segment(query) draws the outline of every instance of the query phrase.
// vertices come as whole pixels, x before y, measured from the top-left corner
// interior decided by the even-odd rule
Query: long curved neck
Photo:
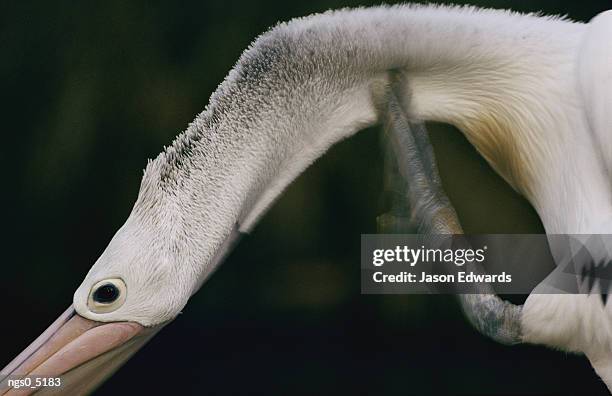
[[[378,121],[377,106],[383,99],[390,71],[401,71],[405,76],[408,111],[415,118],[448,122],[459,127],[501,175],[532,201],[543,217],[547,217],[547,200],[554,200],[554,181],[564,175],[564,170],[551,170],[550,166],[569,143],[571,127],[581,128],[580,106],[572,101],[572,64],[583,29],[581,24],[499,11],[458,8],[398,6],[331,12],[281,24],[258,38],[244,54],[212,97],[209,106],[170,147],[147,167],[135,212],[157,207],[171,208],[172,218],[158,211],[176,251],[189,243],[191,252],[198,251],[196,262],[210,263],[213,254],[236,225],[247,232],[264,211],[291,181],[334,143]],[[593,160],[578,164],[581,170],[598,170]],[[555,205],[570,206],[581,197],[570,197]],[[595,200],[607,199],[604,192],[594,191]],[[549,148],[550,139],[557,139],[559,147]],[[586,145],[581,156],[587,156],[591,146]],[[571,233],[575,224],[550,227],[566,227]],[[556,137],[556,127],[562,127]]]

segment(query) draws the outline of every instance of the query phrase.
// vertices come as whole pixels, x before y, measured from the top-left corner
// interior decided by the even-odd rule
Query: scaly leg
[[[423,123],[411,122],[406,115],[401,100],[401,96],[395,88],[398,84],[393,84],[390,90],[385,111],[384,127],[386,136],[386,161],[385,181],[386,187],[391,196],[391,210],[377,218],[380,233],[410,233],[431,235],[463,233],[456,213],[450,201],[444,192],[437,169],[434,152]],[[459,294],[458,297],[464,314],[470,323],[480,332],[503,344],[515,344],[521,342],[521,317],[522,307],[504,301],[496,295],[491,285],[483,284],[474,290],[475,294]],[[482,266],[471,264],[468,270],[477,273],[486,273]]]

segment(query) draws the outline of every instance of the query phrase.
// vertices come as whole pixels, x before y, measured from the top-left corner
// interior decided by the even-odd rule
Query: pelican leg
[[[385,156],[385,186],[390,198],[391,210],[377,218],[378,229],[380,233],[409,233],[430,235],[443,234],[463,234],[456,212],[443,189],[436,165],[435,156],[423,122],[411,122],[405,113],[400,94],[392,87],[389,94],[383,123],[386,141]],[[458,298],[463,312],[468,321],[481,333],[503,344],[516,344],[522,341],[521,322],[522,306],[515,305],[503,300],[496,295],[492,286],[488,284],[482,284],[471,294],[459,294]],[[487,273],[482,266],[473,263],[466,266],[466,270],[476,273]]]
[[[380,231],[390,233],[441,234],[461,234],[462,230],[455,211],[443,190],[437,167],[433,150],[423,123],[410,122],[406,116],[396,94],[391,92],[384,124],[386,142],[385,175],[385,185],[391,201],[391,210],[377,218]]]

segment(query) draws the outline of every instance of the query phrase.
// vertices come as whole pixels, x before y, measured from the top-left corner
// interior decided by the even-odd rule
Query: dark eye
[[[92,287],[88,297],[87,304],[90,310],[95,313],[100,314],[113,312],[123,305],[127,296],[127,287],[124,281],[120,278],[108,278],[95,283]]]
[[[119,289],[114,285],[110,283],[106,283],[108,284],[104,284],[97,288],[93,294],[93,300],[98,303],[107,304],[114,302],[119,297],[120,293]]]

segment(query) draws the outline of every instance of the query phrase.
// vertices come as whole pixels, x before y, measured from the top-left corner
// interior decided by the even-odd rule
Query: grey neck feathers
[[[211,98],[208,106],[171,145],[147,166],[134,213],[153,218],[173,252],[189,251],[192,261],[209,264],[218,249],[237,224],[241,231],[248,231],[287,185],[333,144],[378,120],[377,109],[386,87],[389,71],[399,69],[416,76],[432,70],[440,72],[469,69],[477,59],[483,71],[508,61],[509,54],[503,50],[521,33],[544,37],[552,27],[573,24],[556,18],[545,19],[507,12],[461,8],[399,6],[329,12],[281,24],[259,37],[243,55]],[[412,111],[416,117],[452,122],[457,112],[442,105],[438,113],[433,107]],[[479,41],[487,42],[487,46],[473,45]]]

